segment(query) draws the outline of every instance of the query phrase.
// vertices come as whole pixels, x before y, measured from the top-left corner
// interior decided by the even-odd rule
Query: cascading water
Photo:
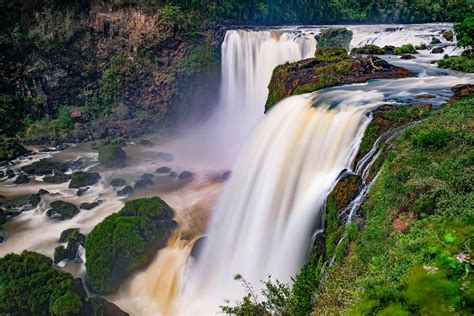
[[[321,227],[322,216],[320,208],[339,173],[348,166],[357,148],[360,137],[359,128],[363,120],[367,107],[357,106],[341,103],[335,108],[331,108],[317,98],[317,107],[312,107],[312,100],[306,96],[295,96],[282,101],[257,128],[244,148],[230,181],[224,190],[212,217],[208,232],[207,242],[199,262],[189,273],[183,300],[179,305],[185,308],[184,314],[211,314],[227,299],[233,300],[243,295],[239,284],[232,277],[239,272],[254,286],[270,275],[283,282],[289,282],[291,277],[296,274],[305,260],[313,231]]]

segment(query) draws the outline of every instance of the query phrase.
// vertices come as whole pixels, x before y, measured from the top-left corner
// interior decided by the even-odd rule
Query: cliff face
[[[190,107],[191,103],[201,105],[198,95],[210,96],[208,92],[194,90],[185,100],[180,92],[184,83],[192,85],[193,79],[206,80],[212,87],[218,76],[218,50],[222,29],[206,26],[193,31],[187,20],[171,19],[158,9],[146,10],[128,7],[113,9],[101,6],[77,5],[72,4],[61,7],[12,7],[10,19],[6,19],[0,40],[2,55],[0,61],[0,91],[2,95],[0,106],[5,115],[6,123],[12,125],[11,137],[17,132],[27,141],[35,142],[82,141],[94,138],[130,136],[145,132],[167,123],[172,124],[177,118],[176,112]],[[67,128],[55,124],[61,111],[69,114]]]

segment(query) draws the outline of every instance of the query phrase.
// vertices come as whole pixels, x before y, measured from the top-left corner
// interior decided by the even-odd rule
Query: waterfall
[[[226,122],[230,120],[240,125],[246,122],[254,123],[264,112],[264,105],[268,96],[268,87],[274,67],[287,62],[292,62],[314,56],[316,42],[313,36],[306,36],[298,32],[271,31],[231,30],[226,33],[222,46],[222,81],[220,103],[221,110]]]
[[[294,96],[280,102],[258,126],[245,146],[235,167],[230,181],[225,188],[211,218],[205,246],[197,265],[189,271],[182,303],[178,304],[185,309],[184,314],[211,314],[228,299],[232,301],[243,296],[241,285],[232,278],[236,274],[240,274],[254,286],[258,286],[260,281],[270,275],[283,282],[289,282],[291,277],[295,275],[304,263],[313,230],[321,228],[323,219],[321,207],[339,173],[348,166],[357,149],[362,133],[358,133],[368,107],[350,105],[341,101],[337,107],[331,107],[320,98],[313,100],[307,96]],[[319,106],[312,106],[313,101]]]

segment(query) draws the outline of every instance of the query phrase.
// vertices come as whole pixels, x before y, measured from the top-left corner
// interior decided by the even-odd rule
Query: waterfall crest
[[[312,99],[307,96],[294,96],[280,102],[259,125],[242,151],[231,178],[224,191],[212,216],[208,230],[207,241],[197,265],[189,273],[181,307],[192,308],[184,313],[211,314],[227,299],[232,300],[242,297],[242,288],[232,277],[237,273],[243,275],[254,287],[269,275],[283,282],[289,282],[291,277],[298,272],[305,260],[313,231],[322,225],[321,207],[339,173],[348,166],[358,146],[357,136],[367,108],[340,103],[335,109],[321,102],[317,107],[312,106]]]

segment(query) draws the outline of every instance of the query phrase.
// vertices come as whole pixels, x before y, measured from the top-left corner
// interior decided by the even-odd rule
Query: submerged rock
[[[431,51],[431,53],[436,54],[440,54],[444,53],[444,49],[440,47],[435,47],[437,48],[433,48]]]
[[[55,201],[50,204],[51,209],[50,209],[46,212],[47,216],[51,218],[52,219],[61,221],[73,218],[73,217],[79,213],[79,210],[74,204],[60,200],[56,201]]]
[[[14,183],[17,184],[25,184],[29,182],[31,178],[26,175],[20,175],[15,179]]]
[[[67,242],[66,248],[62,245],[55,248],[54,257],[54,263],[56,264],[64,260],[73,260],[77,257],[78,251],[80,245],[84,245],[85,240],[85,236],[79,232],[79,229],[72,229],[67,231],[65,231],[61,234],[60,241]]]
[[[71,181],[69,184],[69,188],[79,188],[96,184],[100,179],[101,177],[99,173],[95,172],[90,172],[76,171],[78,172],[74,172],[71,176]]]
[[[154,178],[154,175],[150,173],[146,173],[142,175],[141,178],[146,179],[150,179]]]
[[[117,195],[120,196],[126,196],[132,194],[134,190],[131,186],[128,185],[126,186],[122,189],[123,190],[117,191]]]
[[[110,185],[114,187],[121,187],[126,185],[126,180],[122,178],[115,178],[111,180]]]
[[[149,178],[144,178],[137,181],[136,182],[134,186],[134,189],[142,189],[148,186],[150,186],[154,185],[154,182]]]
[[[161,167],[157,169],[156,168],[156,173],[163,174],[167,174],[171,172],[171,168],[164,166],[162,167]]]
[[[221,175],[221,179],[225,181],[226,181],[230,178],[231,174],[231,171],[227,171],[225,172]]]
[[[91,188],[88,187],[84,187],[86,188],[79,188],[76,193],[77,196],[81,196],[85,193]]]
[[[67,164],[48,159],[42,159],[42,160],[35,162],[30,165],[22,167],[21,170],[26,173],[30,175],[38,175],[42,176],[47,175],[51,175],[57,172],[62,173],[67,172],[68,168]]]
[[[182,180],[187,180],[192,179],[193,175],[191,172],[187,171],[184,171],[179,174],[178,178]]]
[[[59,184],[67,182],[71,179],[71,176],[65,174],[61,172],[55,172],[54,175],[49,176],[45,176],[43,179],[44,182],[54,184]]]
[[[92,210],[92,209],[97,207],[98,206],[102,203],[102,200],[97,200],[99,201],[90,202],[86,202],[82,203],[79,207],[82,209],[88,210]]]
[[[416,57],[412,55],[409,54],[405,54],[401,56],[400,59],[406,60],[415,59]]]
[[[143,139],[139,141],[139,144],[146,147],[150,147],[154,146],[154,143],[152,141],[145,139]]]
[[[154,157],[154,159],[158,160],[167,161],[165,162],[170,162],[174,160],[174,156],[170,153],[162,152],[158,152]]]

